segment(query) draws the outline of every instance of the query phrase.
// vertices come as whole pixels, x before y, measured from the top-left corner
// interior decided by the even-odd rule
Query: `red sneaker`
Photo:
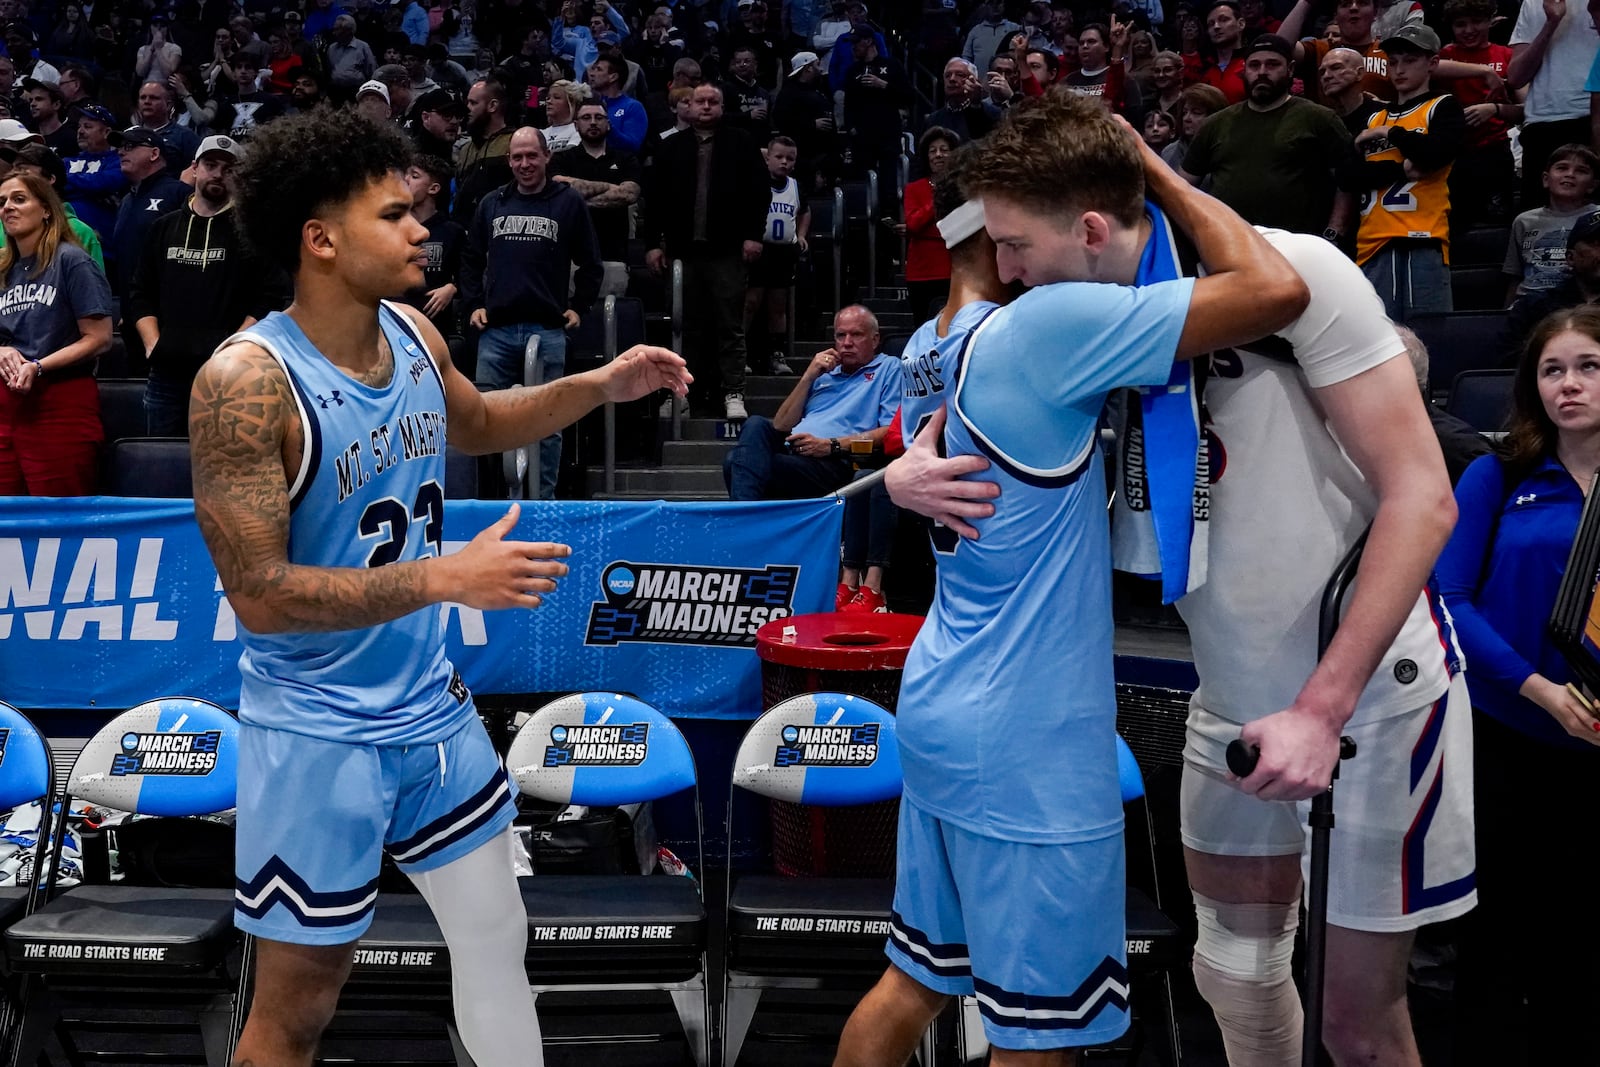
[[[872,613],[887,612],[884,595],[863,585],[858,590],[855,595],[846,606],[839,610],[846,613]]]
[[[836,612],[845,610],[846,606],[854,599],[858,591],[858,587],[854,587],[841,582],[837,587],[836,591],[835,608]]]

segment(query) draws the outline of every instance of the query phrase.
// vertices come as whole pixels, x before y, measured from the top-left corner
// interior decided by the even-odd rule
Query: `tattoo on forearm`
[[[290,434],[293,405],[282,370],[268,357],[235,355],[211,361],[198,377],[191,397],[190,430],[196,520],[234,607],[260,606],[275,629],[307,631],[355,628],[390,620],[426,605],[424,574],[417,564],[404,564],[372,569],[313,567],[293,564],[286,558],[290,516],[284,438]]]

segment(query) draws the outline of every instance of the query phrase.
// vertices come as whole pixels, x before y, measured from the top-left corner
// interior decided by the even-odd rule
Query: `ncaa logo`
[[[612,594],[621,596],[631,594],[636,586],[636,576],[630,568],[623,566],[617,566],[608,571],[605,578],[605,585],[608,592]]]
[[[785,726],[782,731],[782,738],[785,744],[792,745],[798,741],[799,737],[799,732],[796,726],[791,724]]]
[[[562,745],[566,742],[568,735],[567,727],[564,725],[555,725],[551,731],[551,740],[558,745]]]
[[[131,732],[123,735],[120,742],[122,749],[127,752],[134,752],[138,750],[139,739],[137,734]]]

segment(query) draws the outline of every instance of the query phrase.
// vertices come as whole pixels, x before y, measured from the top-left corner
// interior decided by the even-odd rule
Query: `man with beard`
[[[610,127],[604,103],[592,99],[579,106],[574,120],[581,143],[553,155],[550,167],[552,179],[566,184],[584,198],[596,235],[604,273],[599,294],[601,299],[608,295],[624,295],[628,280],[627,260],[630,208],[640,200],[640,167],[634,154],[608,146]]]
[[[465,226],[470,225],[479,202],[492,190],[506,184],[512,175],[508,159],[512,131],[508,121],[509,100],[506,84],[492,75],[474,84],[467,95],[467,131],[471,140],[462,149],[457,160],[457,188],[451,218]]]
[[[308,67],[301,67],[295,71],[289,96],[290,102],[289,114],[309,111],[327,102],[326,83],[320,70]]]
[[[1353,220],[1353,196],[1337,191],[1337,178],[1356,162],[1350,133],[1330,109],[1290,95],[1292,45],[1282,37],[1263,34],[1245,50],[1244,77],[1247,99],[1221,111],[1198,130],[1180,171],[1196,186],[1208,175],[1212,177],[1211,193],[1253,224],[1304,233],[1322,234],[1337,243]]]
[[[462,121],[467,115],[466,105],[451,91],[439,87],[419,97],[416,107],[416,117],[408,128],[419,154],[453,161],[455,144],[460,135]]]
[[[959,56],[948,60],[943,69],[944,106],[930,114],[922,127],[923,131],[936,126],[951,130],[959,135],[965,143],[986,136],[1000,120],[1002,113],[1000,108],[986,99],[980,91],[977,68],[969,61]]]
[[[211,136],[201,143],[195,164],[196,189],[183,207],[162,217],[149,233],[125,303],[124,316],[137,329],[150,363],[144,401],[148,434],[159,436],[186,436],[190,388],[200,367],[227,337],[288,304],[289,291],[281,272],[270,269],[242,245],[235,224],[228,179],[244,148],[228,136]]]

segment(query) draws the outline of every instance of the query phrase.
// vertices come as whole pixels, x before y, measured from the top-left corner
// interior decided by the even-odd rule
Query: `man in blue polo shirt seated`
[[[851,444],[882,440],[901,400],[901,362],[878,352],[879,332],[877,321],[870,309],[855,304],[842,309],[835,315],[834,346],[817,354],[772,419],[758,416],[747,418],[738,443],[724,458],[723,468],[730,500],[792,499],[819,496],[842,486],[852,480]]]

